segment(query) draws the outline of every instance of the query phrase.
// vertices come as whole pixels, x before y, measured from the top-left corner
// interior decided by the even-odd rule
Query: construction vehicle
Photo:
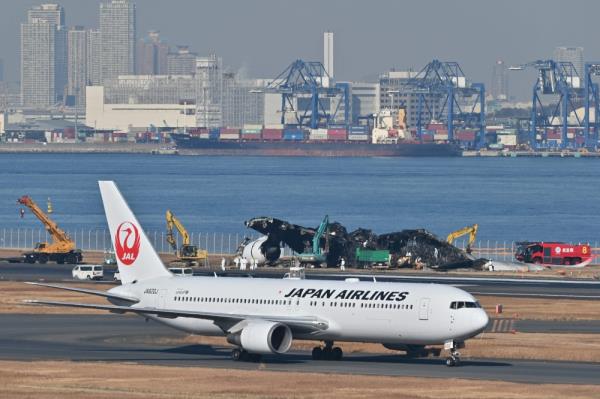
[[[467,234],[469,234],[469,240],[465,250],[469,255],[472,251],[472,246],[476,239],[478,228],[478,224],[473,224],[475,225],[465,227],[455,231],[451,232],[447,237],[447,242],[452,245],[454,241],[458,238]]]
[[[358,266],[363,268],[370,267],[382,267],[386,268],[390,266],[391,256],[389,250],[378,250],[368,249],[357,247],[355,253],[356,261]]]
[[[177,261],[182,262],[189,266],[194,265],[199,265],[201,261],[205,264],[208,262],[208,251],[200,249],[196,246],[190,243],[190,235],[180,221],[170,210],[166,210],[166,215],[167,233],[166,237],[167,241],[173,250],[174,250],[177,257]],[[181,248],[178,249],[177,240],[174,234],[174,228],[177,230],[182,240]]]
[[[326,259],[325,255],[322,250],[320,244],[321,239],[325,233],[329,223],[328,215],[326,215],[322,221],[314,236],[312,240],[312,252],[310,247],[306,248],[304,253],[299,254],[297,257],[301,264],[308,264],[312,265],[319,266],[325,263]]]
[[[52,239],[52,243],[44,242],[37,243],[34,250],[22,254],[26,263],[36,263],[44,264],[50,261],[54,261],[59,264],[76,264],[82,262],[83,258],[81,250],[75,248],[75,242],[48,217],[29,196],[23,196],[16,201],[22,205],[26,206],[43,224]]]

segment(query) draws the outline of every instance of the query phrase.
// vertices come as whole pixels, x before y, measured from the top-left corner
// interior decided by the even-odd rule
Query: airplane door
[[[421,298],[419,304],[419,320],[428,320],[429,316],[430,302],[430,298]]]
[[[165,289],[161,289],[159,290],[158,291],[158,295],[156,296],[156,300],[155,307],[158,308],[166,308],[166,300],[167,290]]]

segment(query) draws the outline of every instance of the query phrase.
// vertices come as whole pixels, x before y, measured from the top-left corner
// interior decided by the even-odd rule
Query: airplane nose
[[[484,330],[487,326],[489,322],[489,318],[487,314],[483,309],[479,309],[479,311],[473,314],[473,318],[472,319],[474,330],[480,332]]]

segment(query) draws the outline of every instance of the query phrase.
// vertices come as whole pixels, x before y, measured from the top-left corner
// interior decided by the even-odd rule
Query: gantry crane
[[[483,83],[471,83],[466,77],[458,62],[433,60],[418,73],[404,84],[408,92],[417,96],[417,136],[422,142],[423,125],[433,120],[445,122],[448,130],[448,141],[454,141],[454,130],[467,128],[476,129],[477,133],[473,145],[477,148],[485,147],[485,87]]]
[[[452,244],[458,238],[467,234],[469,234],[469,240],[466,248],[466,252],[470,254],[472,251],[472,246],[476,239],[478,228],[478,224],[473,224],[475,225],[465,227],[455,231],[451,232],[447,237],[447,243]]]
[[[549,147],[548,134],[549,130],[555,130],[560,129],[561,135],[560,147],[564,149],[568,147],[570,142],[572,147],[577,147],[574,138],[575,133],[584,129],[584,123],[577,114],[577,105],[584,95],[584,89],[578,72],[570,61],[539,60],[516,66],[508,67],[511,71],[519,71],[529,67],[538,69],[538,76],[533,86],[532,97],[532,104],[530,128],[530,146],[534,149]],[[543,105],[541,95],[552,95],[558,97],[556,104],[552,104],[548,107]],[[573,137],[569,137],[569,128],[573,128],[577,131],[573,133]],[[569,115],[573,115],[575,122],[569,123]]]
[[[304,127],[313,128],[326,127],[331,124],[338,123],[345,125],[350,124],[351,118],[350,109],[351,105],[350,98],[350,86],[346,83],[335,83],[327,73],[322,63],[317,61],[310,61],[296,60],[291,64],[266,87],[265,92],[281,94],[281,123],[286,124],[289,120],[288,113],[293,115],[292,123]],[[341,110],[343,105],[343,118],[338,114]]]
[[[184,262],[189,265],[198,265],[202,260],[205,264],[208,260],[208,251],[200,249],[197,246],[190,243],[190,236],[189,234],[183,225],[170,210],[166,210],[166,215],[167,233],[166,238],[168,243],[175,252],[178,261]],[[177,240],[174,234],[174,228],[177,230],[181,238],[182,242],[181,248],[178,249]]]
[[[52,243],[44,242],[37,243],[33,250],[23,254],[24,258],[27,263],[35,263],[36,261],[43,264],[49,261],[54,261],[60,264],[66,263],[73,264],[80,263],[83,259],[81,250],[75,248],[75,242],[46,215],[30,197],[25,195],[18,199],[18,203],[28,208],[42,223],[52,239]]]

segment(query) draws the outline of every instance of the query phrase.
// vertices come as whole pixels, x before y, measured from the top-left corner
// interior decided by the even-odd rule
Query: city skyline
[[[232,70],[242,69],[248,76],[263,78],[274,77],[295,59],[322,60],[322,32],[330,30],[336,34],[335,60],[336,76],[341,80],[374,80],[378,75],[392,69],[419,69],[433,58],[459,61],[470,80],[490,84],[491,66],[500,57],[509,65],[550,57],[555,47],[564,46],[585,47],[588,59],[595,58],[600,48],[584,30],[572,30],[559,33],[540,22],[546,20],[539,13],[557,12],[586,4],[581,1],[565,5],[556,1],[554,6],[540,7],[541,2],[532,1],[525,4],[509,1],[518,12],[507,12],[511,5],[481,4],[467,0],[453,1],[451,6],[444,2],[432,1],[399,5],[389,1],[380,1],[373,4],[353,4],[352,8],[340,14],[339,10],[345,3],[336,0],[319,6],[323,13],[310,14],[308,9],[317,4],[314,0],[305,2],[307,7],[295,8],[291,2],[260,1],[236,4],[230,1],[212,5],[181,0],[166,4],[154,0],[136,1],[138,17],[137,37],[143,37],[151,30],[159,30],[163,39],[172,46],[185,44],[201,56],[216,52]],[[58,2],[67,10],[67,26],[83,25],[87,28],[99,28],[98,6],[100,2],[93,2],[94,8],[72,0]],[[26,10],[39,2],[26,0],[7,8],[1,19],[3,37],[15,38],[15,22],[21,23]],[[18,44],[5,39],[0,44],[0,52],[5,60],[5,79],[15,81],[18,64]],[[396,25],[386,20],[393,15],[401,15],[408,11],[419,12],[427,8],[440,11],[428,14],[427,34],[413,35],[424,30],[409,18]],[[511,81],[516,87],[513,93],[523,99],[529,90],[532,73],[511,75]],[[392,12],[380,13],[381,23],[373,24],[367,17],[367,8],[374,9],[384,7]],[[302,21],[302,29],[291,29],[286,22],[291,16]],[[459,15],[470,24],[451,24],[452,16]],[[494,18],[481,20],[480,16],[493,14]],[[476,32],[478,28],[483,32],[484,40]],[[600,9],[600,4],[587,6]],[[389,50],[385,48],[386,39],[389,43]],[[581,19],[590,18],[586,12]],[[580,26],[592,26],[581,22]]]

